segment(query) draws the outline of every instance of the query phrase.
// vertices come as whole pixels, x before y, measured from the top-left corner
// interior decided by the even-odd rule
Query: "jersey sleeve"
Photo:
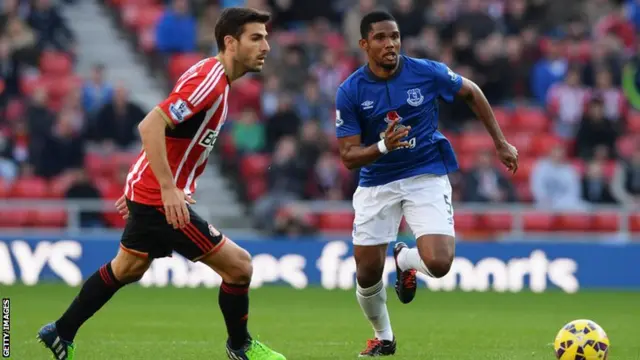
[[[354,104],[348,97],[344,89],[342,88],[338,88],[336,96],[336,134],[338,138],[352,136],[361,134],[361,129],[357,117]]]
[[[452,71],[448,66],[443,63],[439,62],[432,62],[433,66],[433,72],[437,82],[439,95],[447,102],[451,103],[462,86],[462,77],[458,74]]]
[[[217,67],[213,67],[209,72],[203,72],[192,74],[184,79],[179,79],[171,94],[155,108],[171,128],[189,120],[192,116],[212,106],[220,97],[224,95],[224,89],[226,85],[224,73],[221,66]]]

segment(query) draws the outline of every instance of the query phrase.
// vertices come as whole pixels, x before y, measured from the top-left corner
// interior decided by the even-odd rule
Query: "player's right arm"
[[[356,116],[355,107],[342,88],[339,87],[336,98],[336,133],[338,140],[340,154],[343,164],[350,170],[356,169],[371,164],[388,152],[400,148],[409,146],[408,142],[402,140],[409,134],[410,126],[396,131],[397,120],[390,123],[386,130],[384,139],[381,139],[378,143],[368,146],[362,146],[360,125]]]

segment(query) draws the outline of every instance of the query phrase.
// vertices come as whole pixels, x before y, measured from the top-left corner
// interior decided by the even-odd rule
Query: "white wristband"
[[[384,139],[381,139],[377,144],[379,150],[381,154],[385,154],[388,153],[388,150],[385,144],[385,143]]]

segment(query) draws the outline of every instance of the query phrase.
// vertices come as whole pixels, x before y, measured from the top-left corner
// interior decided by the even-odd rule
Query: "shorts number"
[[[449,199],[449,196],[445,194],[444,197],[445,204],[447,205],[447,211],[451,216],[452,212],[452,205]]]

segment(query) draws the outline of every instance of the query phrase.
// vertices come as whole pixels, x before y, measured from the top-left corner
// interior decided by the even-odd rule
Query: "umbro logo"
[[[368,110],[373,108],[373,106],[374,102],[370,100],[366,100],[368,101],[364,101],[361,105],[363,110]]]

